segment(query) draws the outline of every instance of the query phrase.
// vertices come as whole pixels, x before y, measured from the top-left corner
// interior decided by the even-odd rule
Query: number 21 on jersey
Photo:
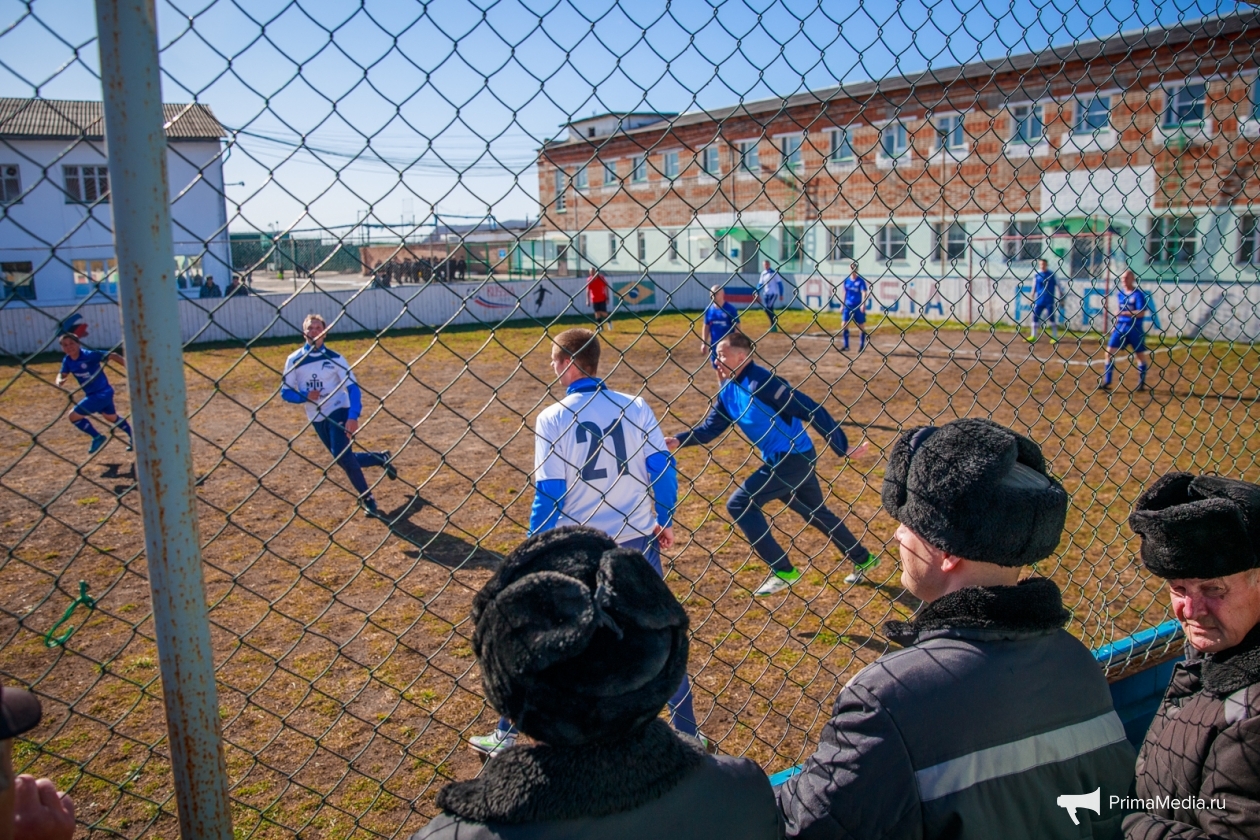
[[[614,457],[617,465],[616,472],[618,476],[625,474],[628,468],[627,450],[624,432],[621,425],[621,420],[617,420],[607,429],[602,429],[594,422],[587,421],[578,423],[575,431],[577,444],[588,444],[587,456],[580,472],[581,480],[588,482],[606,479],[608,475],[607,469],[596,467],[603,448],[603,443],[606,438],[612,440]]]

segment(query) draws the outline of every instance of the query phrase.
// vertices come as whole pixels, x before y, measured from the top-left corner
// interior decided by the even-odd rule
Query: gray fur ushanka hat
[[[1141,538],[1141,558],[1149,571],[1165,579],[1205,579],[1221,577],[1260,567],[1260,486],[1243,481],[1215,476],[1196,476],[1189,473],[1175,472],[1164,475],[1139,496],[1129,520],[1130,526]]]
[[[1066,521],[1068,496],[1061,484],[1048,474],[1040,448],[1032,440],[988,419],[969,418],[952,421],[940,427],[919,427],[903,433],[891,450],[881,493],[882,504],[892,517],[907,526],[933,547],[966,559],[1010,567],[1028,565],[1048,557],[1057,547]]]
[[[592,528],[573,526],[542,532],[519,545],[474,598],[472,615],[475,625],[473,646],[480,663],[483,687],[491,704],[525,733],[553,746],[573,746],[618,737],[655,718],[685,676],[688,651],[688,615],[642,553],[618,547],[608,536]]]

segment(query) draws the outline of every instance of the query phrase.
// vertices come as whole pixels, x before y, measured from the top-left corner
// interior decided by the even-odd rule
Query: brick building
[[[555,247],[557,269],[574,272],[594,263],[609,271],[696,271],[752,274],[767,258],[802,285],[811,277],[835,281],[855,260],[868,277],[1028,276],[1036,258],[1044,255],[1070,278],[1108,278],[1125,263],[1150,280],[1175,277],[1253,279],[1260,256],[1260,228],[1249,208],[1260,196],[1254,139],[1260,136],[1260,88],[1256,76],[1260,14],[1250,11],[1023,54],[684,115],[610,114],[570,123],[565,134],[541,148],[538,164],[542,236]]]

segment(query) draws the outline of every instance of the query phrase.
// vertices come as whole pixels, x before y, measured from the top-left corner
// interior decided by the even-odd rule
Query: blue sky
[[[567,120],[609,110],[686,111],[799,92],[835,84],[1022,52],[1235,10],[1244,3],[1183,0],[1152,2],[973,0],[844,2],[795,0],[564,2],[553,0],[439,0],[427,4],[400,0],[248,0],[157,0],[166,101],[202,101],[238,136],[225,165],[232,230],[347,226],[368,213],[381,223],[430,222],[434,211],[452,216],[518,218],[537,214],[534,151]],[[93,5],[85,0],[0,0],[0,96],[100,99]]]

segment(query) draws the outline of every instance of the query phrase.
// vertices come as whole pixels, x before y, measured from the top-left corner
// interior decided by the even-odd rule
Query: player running
[[[91,437],[89,455],[94,454],[106,445],[110,436],[99,432],[87,418],[91,414],[99,414],[114,427],[124,432],[128,437],[127,451],[133,451],[132,430],[127,420],[118,416],[114,401],[115,392],[106,375],[104,368],[106,362],[112,361],[125,367],[124,357],[116,352],[101,351],[84,348],[76,334],[68,332],[60,338],[60,345],[65,355],[55,383],[59,388],[71,376],[76,380],[84,395],[69,413],[68,418],[72,425]]]
[[[1144,318],[1149,308],[1147,295],[1136,286],[1136,274],[1132,269],[1126,269],[1121,276],[1121,288],[1117,289],[1117,309],[1115,325],[1106,348],[1106,363],[1102,386],[1103,390],[1110,390],[1113,378],[1116,352],[1126,346],[1132,349],[1138,361],[1139,381],[1138,392],[1146,391],[1146,375],[1151,357],[1144,341]]]
[[[566,387],[566,398],[542,411],[536,422],[535,497],[530,517],[529,536],[563,525],[585,525],[607,532],[619,545],[642,552],[658,573],[664,575],[660,551],[674,545],[672,519],[677,499],[677,472],[653,411],[642,398],[610,390],[597,376],[600,353],[600,338],[590,330],[575,328],[556,335],[551,352],[551,366],[559,382]],[[681,733],[698,737],[689,681],[685,676],[677,692],[668,702],[673,725]],[[471,747],[490,756],[513,745],[516,734],[509,721],[503,718],[492,734],[470,738]]]
[[[865,327],[866,316],[865,311],[869,290],[868,282],[859,274],[857,262],[855,262],[850,264],[850,274],[843,282],[843,308],[842,313],[843,325],[843,351],[850,350],[850,334],[849,325],[851,321],[856,324],[859,332],[859,351],[863,350],[868,339]]]
[[[592,265],[587,280],[587,292],[588,300],[592,308],[597,330],[612,329],[612,324],[609,320],[609,286],[605,278],[596,266]]]
[[[776,309],[784,294],[784,282],[781,275],[772,267],[770,261],[766,260],[764,264],[764,269],[759,278],[757,288],[757,295],[769,321],[769,332],[778,332],[777,314]]]
[[[704,311],[702,331],[702,347],[709,354],[711,364],[716,372],[718,366],[716,352],[717,343],[733,330],[738,328],[740,317],[737,309],[731,304],[726,302],[724,289],[718,285],[714,285],[710,288],[712,303]]]
[[[1036,341],[1038,324],[1048,319],[1050,326],[1052,344],[1057,344],[1058,334],[1057,304],[1058,300],[1058,282],[1055,273],[1048,268],[1048,261],[1041,258],[1038,262],[1038,270],[1034,275],[1034,283],[1032,321],[1031,333],[1028,340],[1032,343]]]
[[[771,574],[753,595],[768,596],[786,589],[802,577],[773,536],[761,508],[770,501],[781,500],[812,526],[822,531],[855,565],[855,570],[845,578],[845,583],[859,583],[879,562],[824,504],[824,497],[815,472],[817,454],[803,423],[808,420],[824,437],[833,451],[841,457],[858,457],[867,448],[864,442],[850,451],[845,433],[824,408],[751,360],[752,344],[741,332],[732,332],[718,344],[719,369],[725,380],[704,423],[665,441],[671,452],[681,446],[710,443],[735,423],[760,451],[764,465],[755,471],[730,498],[725,507],[761,559],[770,566]]]
[[[362,408],[362,395],[353,372],[343,357],[325,346],[326,322],[320,314],[309,314],[304,320],[302,329],[307,342],[286,359],[281,395],[286,402],[305,405],[307,415],[321,441],[344,471],[358,495],[367,516],[384,521],[388,518],[379,511],[363,472],[363,467],[382,467],[390,480],[397,480],[397,470],[391,463],[391,452],[352,452],[352,442],[357,432]]]

